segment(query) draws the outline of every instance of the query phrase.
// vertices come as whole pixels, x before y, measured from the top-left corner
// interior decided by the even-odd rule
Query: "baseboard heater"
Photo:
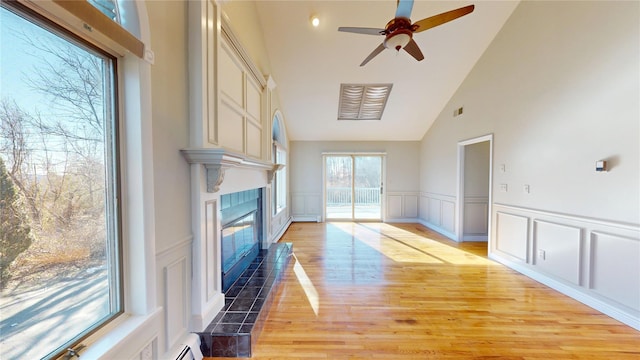
[[[195,360],[195,358],[191,349],[189,346],[185,346],[176,358],[176,360]]]

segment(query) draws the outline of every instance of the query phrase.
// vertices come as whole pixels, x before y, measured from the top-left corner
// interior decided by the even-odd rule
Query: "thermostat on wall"
[[[607,170],[606,165],[606,161],[602,160],[596,162],[596,171],[601,172],[606,172]]]

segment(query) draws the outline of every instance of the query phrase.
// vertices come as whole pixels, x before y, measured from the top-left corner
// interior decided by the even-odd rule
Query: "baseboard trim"
[[[488,242],[488,236],[486,235],[463,235],[463,242]]]
[[[450,232],[430,223],[425,221],[422,219],[417,219],[417,222],[426,227],[434,231],[439,233],[444,236],[452,240],[457,242],[459,241],[456,235],[455,234]]]
[[[290,219],[292,219],[292,222],[321,222],[321,216],[309,215],[305,215],[307,216],[294,216]]]
[[[277,233],[271,240],[272,243],[275,243],[279,241],[282,237],[291,224],[293,220],[292,221],[292,217],[289,217],[285,223],[280,229]]]
[[[385,219],[384,222],[385,223],[415,223],[419,222],[419,219],[415,218],[393,218],[389,219]]]

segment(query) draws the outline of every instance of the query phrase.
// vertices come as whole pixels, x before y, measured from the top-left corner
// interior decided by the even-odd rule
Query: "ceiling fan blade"
[[[418,61],[424,60],[424,56],[417,44],[412,38],[404,48],[404,50],[408,53]]]
[[[474,11],[474,5],[470,5],[468,6],[453,10],[420,20],[415,23],[418,27],[414,32],[415,33],[421,32],[448,22],[470,13]]]
[[[376,56],[385,49],[385,48],[384,44],[380,44],[377,48],[373,50],[373,51],[360,65],[361,67],[368,63],[368,62]]]
[[[385,33],[385,29],[375,28],[352,27],[340,27],[339,26],[338,31],[344,32],[348,32],[361,34],[374,35],[384,35]]]
[[[397,4],[397,8],[395,16],[396,18],[399,17],[410,18],[414,1],[412,0],[398,0]]]

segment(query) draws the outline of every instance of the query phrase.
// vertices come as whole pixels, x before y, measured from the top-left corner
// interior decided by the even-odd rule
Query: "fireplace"
[[[220,200],[221,230],[220,237],[221,241],[222,281],[222,293],[226,292],[231,286],[249,266],[259,253],[262,241],[263,218],[262,213],[262,189],[253,189],[229,194],[221,195]]]

